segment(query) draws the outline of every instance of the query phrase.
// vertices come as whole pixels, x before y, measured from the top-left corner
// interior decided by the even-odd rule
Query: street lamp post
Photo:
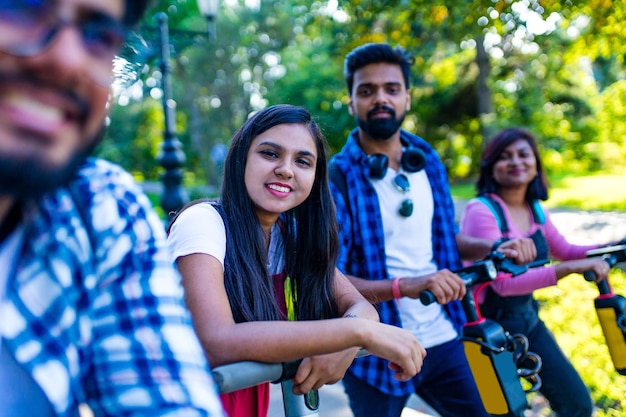
[[[175,103],[172,97],[170,53],[168,18],[164,12],[157,15],[159,32],[160,60],[159,64],[162,76],[161,82],[162,92],[162,103],[165,123],[164,128],[164,135],[159,163],[165,169],[162,179],[164,187],[160,203],[167,217],[172,212],[177,210],[190,199],[182,185],[183,174],[182,167],[186,160],[181,143],[176,136],[175,117]]]
[[[189,199],[187,192],[182,185],[183,177],[182,167],[186,160],[181,143],[177,138],[176,125],[176,104],[173,98],[171,80],[170,47],[168,16],[164,13],[158,13],[156,17],[158,22],[159,40],[159,65],[162,77],[161,81],[162,93],[162,104],[165,122],[164,127],[163,140],[159,160],[160,165],[165,169],[162,178],[164,188],[160,202],[166,216],[182,207]],[[208,23],[208,36],[211,40],[215,35],[214,22],[218,7],[218,0],[198,0],[198,6]]]
[[[219,5],[219,0],[198,0],[198,6],[201,13],[207,20],[207,32],[210,39],[214,39],[216,34],[215,29],[215,17],[217,16]]]

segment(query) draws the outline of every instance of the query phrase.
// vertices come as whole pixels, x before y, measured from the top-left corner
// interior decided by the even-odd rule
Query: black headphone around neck
[[[400,163],[403,170],[410,173],[418,172],[424,168],[426,164],[426,157],[422,150],[413,146],[409,146],[403,150]],[[368,157],[370,169],[369,177],[373,179],[382,179],[386,174],[389,163],[388,157],[384,154],[373,154]]]

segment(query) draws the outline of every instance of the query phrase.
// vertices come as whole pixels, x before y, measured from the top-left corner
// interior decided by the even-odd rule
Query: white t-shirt
[[[168,238],[168,243],[175,260],[180,257],[196,253],[208,254],[214,257],[224,266],[226,243],[225,227],[221,216],[209,202],[193,205],[182,212],[172,226]]]
[[[409,180],[410,188],[407,192],[399,191],[392,181],[399,172],[389,168],[384,178],[380,180],[371,180],[378,196],[383,222],[387,269],[391,279],[398,277],[415,277],[435,273],[438,267],[433,257],[432,242],[432,224],[434,205],[429,180],[424,170],[414,173],[403,172]],[[442,306],[436,303],[425,306],[417,299],[405,297],[397,301],[403,328],[412,332],[425,348],[436,346],[454,339],[457,333]],[[412,215],[408,217],[401,216],[398,211],[402,201],[408,198],[412,200],[414,208]]]
[[[173,224],[168,237],[168,243],[175,260],[180,257],[196,253],[207,254],[216,258],[224,266],[224,261],[226,249],[226,236],[224,223],[221,216],[211,203],[206,202],[194,205],[184,210]],[[268,272],[272,275],[280,273],[284,267],[284,251],[282,247],[282,237],[278,225],[274,224],[271,231],[271,237],[268,255]]]

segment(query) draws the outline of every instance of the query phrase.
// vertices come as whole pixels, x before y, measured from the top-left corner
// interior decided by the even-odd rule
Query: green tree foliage
[[[162,138],[163,126],[162,111],[159,104],[153,100],[146,101],[125,106],[113,106],[110,118],[112,120],[124,120],[124,123],[112,123],[108,128],[107,137],[99,146],[98,152],[100,156],[118,163],[126,167],[139,179],[150,178],[158,178],[158,167],[156,162]]]
[[[354,122],[347,110],[348,96],[341,71],[346,52],[365,42],[386,42],[403,45],[416,57],[412,79],[412,108],[404,127],[429,140],[442,156],[452,178],[461,178],[475,174],[483,142],[490,133],[504,126],[525,125],[539,137],[549,170],[553,172],[605,169],[625,154],[619,109],[624,99],[618,84],[625,77],[621,66],[626,35],[621,23],[625,7],[622,2],[606,0],[579,1],[499,0],[447,0],[444,4],[422,0],[316,2],[260,0],[255,7],[243,0],[224,1],[217,19],[217,40],[198,40],[177,46],[177,39],[183,38],[182,30],[204,31],[204,24],[193,0],[158,1],[152,11],[166,11],[169,17],[174,49],[172,58],[174,97],[178,105],[178,135],[187,154],[186,170],[209,183],[216,183],[219,177],[209,155],[215,143],[226,143],[250,113],[269,104],[288,103],[307,107],[321,123],[334,152],[341,147]],[[132,120],[125,126],[112,125],[110,134],[118,140],[139,141],[135,113],[149,110],[146,99],[158,87],[159,73],[154,59],[149,59],[142,76],[144,94],[120,110],[114,109],[112,118]],[[158,114],[145,120],[154,126],[142,132],[153,136],[135,144],[137,149],[145,149],[145,143],[159,143]],[[135,168],[152,177],[159,165],[137,162]],[[109,156],[144,157],[144,152],[110,151]],[[155,26],[150,16],[145,24]]]
[[[216,22],[217,38],[209,40],[203,35],[206,25],[193,0],[157,0],[139,32],[148,47],[137,45],[126,67],[126,75],[138,74],[138,82],[113,94],[108,136],[98,152],[148,180],[158,180],[161,169],[157,161],[163,134],[163,116],[159,93],[161,75],[156,57],[155,12],[166,12],[169,18],[173,93],[177,106],[176,129],[187,158],[184,169],[188,183],[218,185],[220,176],[210,156],[215,144],[228,144],[231,136],[252,112],[271,104],[286,103],[307,107],[321,124],[334,152],[339,149],[355,124],[347,109],[348,97],[342,73],[345,54],[365,42],[384,42],[405,47],[416,57],[411,80],[412,108],[403,126],[428,140],[439,151],[452,179],[467,178],[475,174],[483,142],[494,130],[512,125],[528,127],[540,140],[545,163],[552,177],[563,178],[569,173],[621,168],[626,157],[626,79],[623,67],[626,39],[626,2],[619,0],[447,0],[441,3],[427,0],[358,0],[344,1],[223,0]],[[585,375],[586,381],[592,385],[597,403],[606,409],[606,415],[623,412],[623,400],[615,397],[615,391],[601,388],[620,381],[600,379],[599,375]],[[584,366],[588,356],[586,352],[579,362]]]

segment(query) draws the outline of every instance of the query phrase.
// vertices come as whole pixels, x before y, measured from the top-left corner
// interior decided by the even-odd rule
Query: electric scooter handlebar
[[[612,267],[621,262],[626,262],[626,244],[621,244],[619,245],[609,246],[587,251],[586,253],[586,257],[600,257],[605,260],[610,267]],[[591,282],[595,281],[597,277],[594,271],[589,270],[584,272],[583,275],[586,280]]]
[[[267,382],[278,383],[288,380],[293,379],[300,364],[302,359],[279,363],[266,363],[251,361],[245,361],[219,366],[212,370],[212,375],[216,383],[219,392],[223,394],[262,384]],[[356,357],[366,356],[370,353],[362,349],[357,353]]]
[[[454,271],[463,281],[468,288],[475,284],[493,281],[496,279],[498,272],[506,272],[514,276],[520,275],[528,270],[528,268],[545,264],[547,260],[535,261],[525,265],[518,265],[499,251],[491,251],[484,260],[477,261],[471,265]],[[425,290],[420,293],[419,299],[425,305],[429,305],[436,302],[436,298],[430,290]]]
[[[600,294],[594,301],[594,304],[613,364],[617,372],[622,375],[626,375],[626,297],[613,293],[607,278],[596,283]],[[619,245],[610,246],[588,251],[586,257],[601,257],[611,268],[618,263],[626,262],[626,243],[623,239]],[[594,281],[597,277],[593,271],[585,271],[583,275],[587,281]]]
[[[454,271],[463,281],[466,286],[470,286],[476,283],[494,280],[497,275],[497,268],[492,259],[487,259],[485,260],[479,261],[467,267]],[[419,300],[425,305],[429,305],[437,301],[435,295],[429,290],[425,290],[420,293]]]

